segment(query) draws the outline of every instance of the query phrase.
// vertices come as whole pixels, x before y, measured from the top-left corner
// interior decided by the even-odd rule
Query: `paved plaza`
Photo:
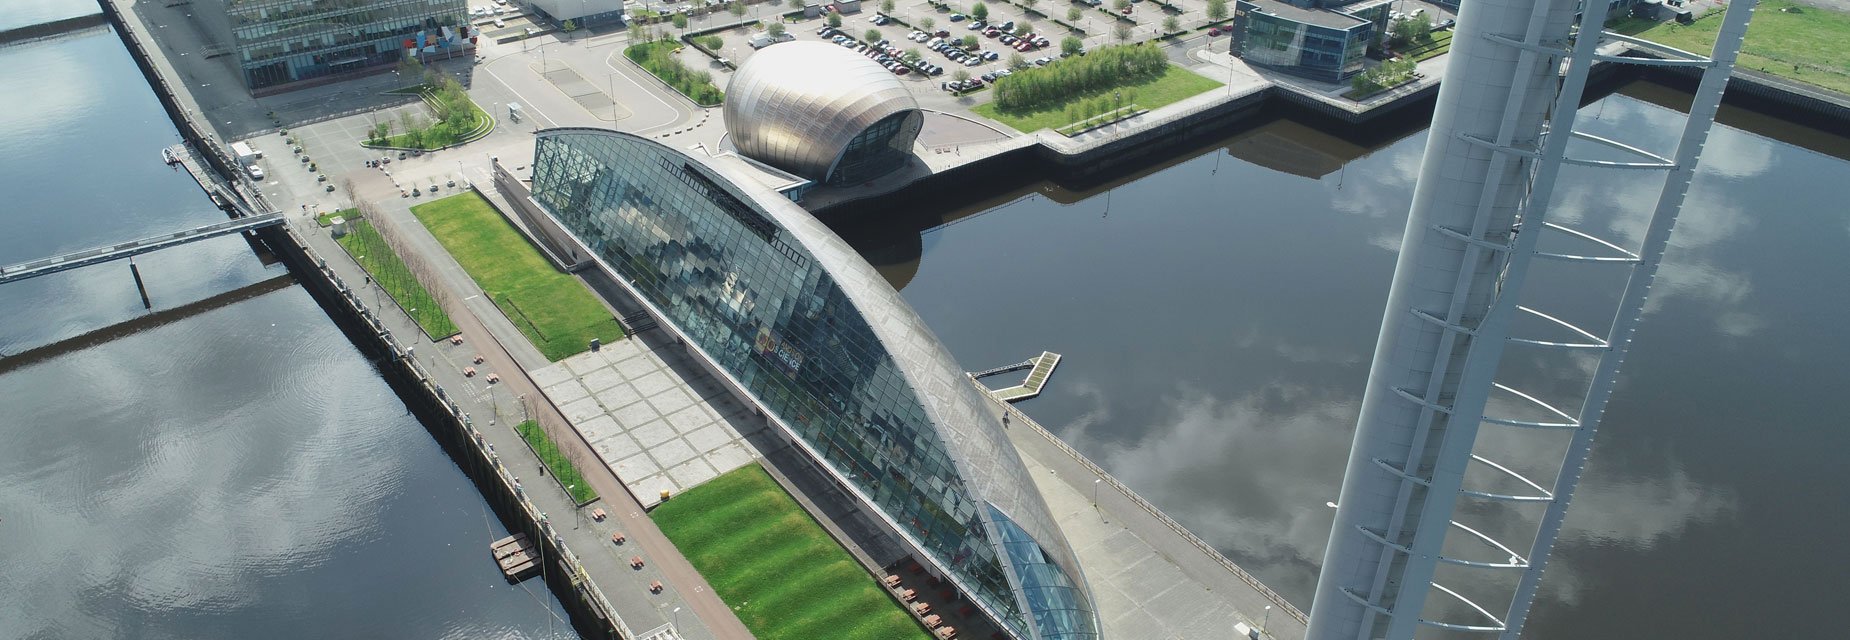
[[[766,427],[763,421],[703,372],[682,374],[695,364],[670,342],[653,349],[641,339],[625,339],[594,352],[586,352],[528,373],[605,463],[646,508],[659,504],[663,491],[674,495],[752,462],[758,455],[745,438]]]

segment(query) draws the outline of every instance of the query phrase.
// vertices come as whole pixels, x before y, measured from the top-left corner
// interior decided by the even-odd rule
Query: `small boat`
[[[176,155],[171,148],[163,148],[162,152],[165,164],[171,165],[179,163],[180,159]]]

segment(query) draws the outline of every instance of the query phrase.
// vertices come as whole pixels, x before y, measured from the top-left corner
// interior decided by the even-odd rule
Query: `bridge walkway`
[[[131,257],[189,243],[281,224],[284,220],[282,212],[272,212],[264,214],[243,217],[200,226],[177,232],[148,237],[107,246],[90,248],[11,265],[0,266],[0,285],[8,283]]]

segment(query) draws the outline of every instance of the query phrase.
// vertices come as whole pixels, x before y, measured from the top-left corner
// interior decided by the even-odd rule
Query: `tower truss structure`
[[[1728,7],[1715,47],[1706,57],[1634,38],[1575,25],[1603,25],[1608,2],[1567,0],[1470,0],[1460,12],[1384,317],[1309,622],[1310,640],[1408,639],[1427,628],[1515,639],[1522,630],[1694,172],[1756,2],[1738,0]],[[1675,148],[1665,154],[1574,130],[1576,113],[1595,62],[1699,68],[1701,80]],[[1645,232],[1634,248],[1549,219],[1550,203],[1563,165],[1648,174],[1662,183]],[[1583,327],[1522,298],[1531,265],[1539,259],[1611,270],[1625,283],[1604,326]],[[1575,352],[1596,358],[1588,383],[1566,402],[1550,401],[1498,381],[1502,353],[1509,347]],[[1532,477],[1480,450],[1480,431],[1508,428],[1553,441],[1563,453],[1553,476]],[[1457,516],[1459,501],[1487,501],[1530,512],[1537,523],[1530,540],[1494,536],[1510,523],[1464,523]],[[1496,579],[1468,580],[1447,587],[1433,580],[1442,565],[1448,573],[1503,572]],[[1625,160],[1591,159],[1568,154],[1571,140],[1576,151],[1594,148]],[[1566,243],[1586,250],[1539,250],[1540,238]],[[1526,406],[1521,413],[1486,412],[1487,407]],[[1495,488],[1466,480],[1497,477]],[[1434,593],[1453,601],[1428,603]]]

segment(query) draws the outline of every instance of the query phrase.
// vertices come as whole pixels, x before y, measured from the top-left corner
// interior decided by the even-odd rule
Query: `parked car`
[[[1033,63],[1037,66],[1045,66],[1053,62],[1053,58],[1049,57],[1042,57],[1034,60]]]
[[[983,51],[980,57],[983,61],[994,61],[999,59],[1000,55],[993,51]]]
[[[973,30],[980,30],[986,28],[988,25],[984,20],[976,20],[970,22],[967,26],[968,29]]]
[[[1004,31],[1013,31],[1016,26],[1015,22],[1011,20],[1012,21],[1006,21],[996,26],[1000,29]]]
[[[1127,5],[1119,12],[1122,14],[1127,16],[1133,14],[1134,5]]]
[[[948,19],[952,22],[959,22],[968,18],[965,15],[960,13],[952,13]]]
[[[1456,22],[1454,19],[1449,18],[1441,21],[1435,25],[1434,30],[1446,30],[1455,26]]]
[[[494,25],[498,28],[505,28],[506,24],[503,19],[498,18],[494,21]]]

